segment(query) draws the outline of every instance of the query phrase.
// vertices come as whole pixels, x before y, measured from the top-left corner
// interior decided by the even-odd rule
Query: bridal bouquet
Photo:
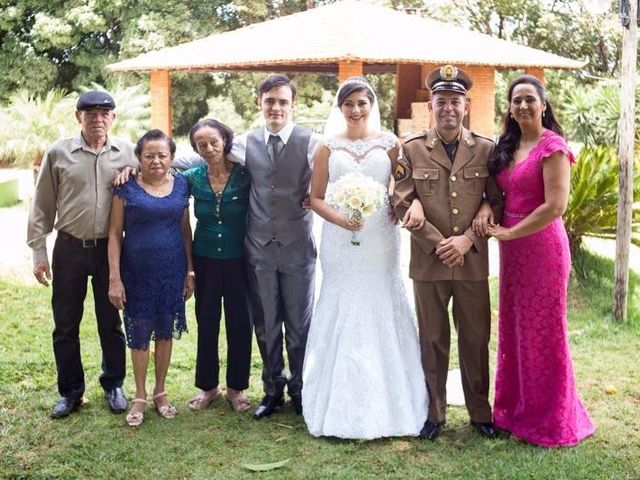
[[[329,184],[327,189],[326,200],[330,205],[344,213],[350,221],[359,221],[380,209],[384,204],[387,192],[384,186],[373,179],[357,172],[345,174],[335,182]],[[353,231],[351,242],[354,245],[361,245],[357,236],[357,232]]]

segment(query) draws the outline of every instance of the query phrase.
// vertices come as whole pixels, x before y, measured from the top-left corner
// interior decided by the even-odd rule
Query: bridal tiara
[[[344,81],[339,87],[338,92],[336,93],[336,97],[340,91],[345,87],[349,85],[360,85],[368,90],[375,95],[373,88],[369,82],[364,79],[355,77],[357,78],[351,78]]]
[[[359,78],[352,78],[346,80],[341,84],[341,88],[344,86],[351,84],[360,84],[369,88],[371,88],[371,85],[366,80]]]

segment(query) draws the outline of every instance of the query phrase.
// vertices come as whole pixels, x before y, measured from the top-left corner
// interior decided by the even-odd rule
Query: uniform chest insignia
[[[433,147],[435,146],[437,142],[437,138],[433,138],[431,142],[431,146]]]
[[[406,176],[406,170],[402,165],[398,163],[395,170],[394,177],[396,181],[403,180]]]

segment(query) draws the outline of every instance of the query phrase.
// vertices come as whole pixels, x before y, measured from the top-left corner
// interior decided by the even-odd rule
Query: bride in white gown
[[[336,119],[341,119],[342,131],[326,139],[315,152],[311,192],[311,208],[325,219],[321,236],[320,257],[323,275],[321,290],[309,331],[304,364],[302,398],[304,419],[311,435],[364,439],[394,436],[417,436],[424,423],[428,410],[428,400],[413,315],[399,270],[400,242],[399,230],[390,217],[388,205],[361,221],[351,221],[324,200],[328,184],[351,172],[360,172],[388,188],[393,164],[399,154],[399,143],[394,134],[379,132],[379,115],[372,87],[362,77],[352,77],[342,84],[338,92],[335,112],[341,115],[331,115],[328,127],[336,129]],[[352,231],[358,231],[359,245],[352,244]]]

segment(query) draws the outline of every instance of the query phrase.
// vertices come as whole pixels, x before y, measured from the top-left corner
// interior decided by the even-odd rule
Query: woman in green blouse
[[[207,408],[210,403],[222,395],[219,380],[218,340],[223,297],[224,305],[227,346],[226,398],[235,411],[244,412],[250,408],[249,400],[242,391],[248,387],[251,350],[251,327],[248,310],[246,266],[243,249],[243,242],[246,231],[250,184],[248,172],[243,166],[229,161],[226,156],[231,150],[233,133],[226,125],[212,119],[198,121],[192,128],[189,135],[191,146],[207,163],[183,172],[189,183],[194,200],[194,209],[197,220],[193,243],[193,262],[196,281],[195,292],[195,310],[198,327],[198,346],[196,366],[196,386],[201,390],[189,403],[190,409],[199,410]]]

